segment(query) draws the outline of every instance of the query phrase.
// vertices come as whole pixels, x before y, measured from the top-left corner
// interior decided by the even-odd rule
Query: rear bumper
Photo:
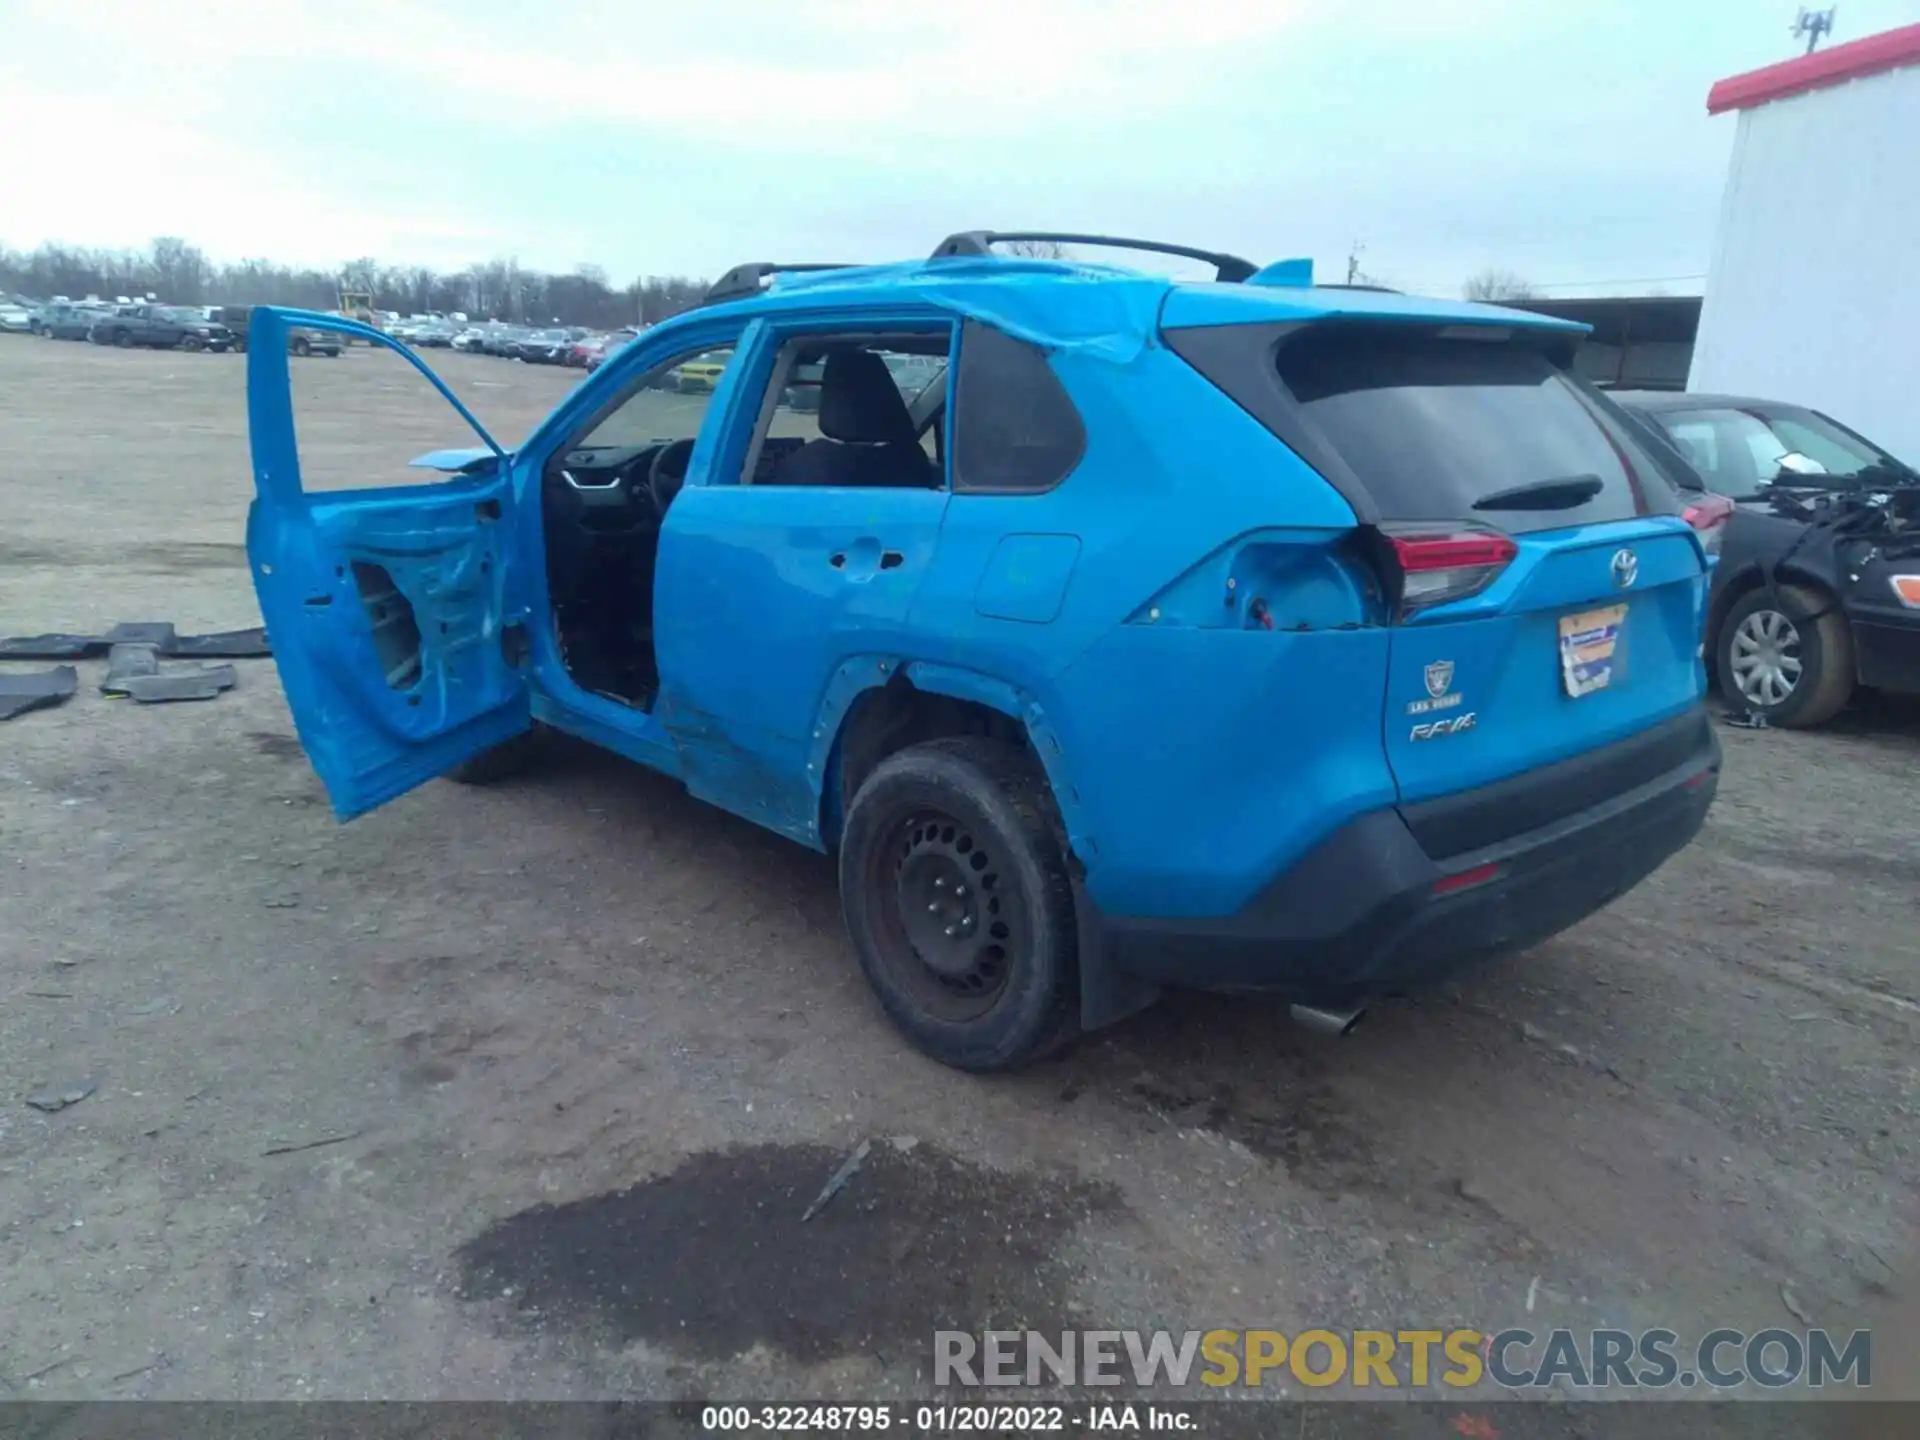
[[[1703,708],[1696,708],[1672,722],[1604,749],[1442,801],[1366,813],[1336,830],[1233,916],[1177,919],[1098,916],[1107,962],[1120,973],[1158,985],[1274,994],[1299,1002],[1341,1007],[1425,988],[1481,961],[1531,946],[1571,926],[1637,884],[1697,835],[1717,788],[1721,749]],[[1663,766],[1656,774],[1597,798],[1592,793],[1630,761],[1642,776],[1649,761]]]

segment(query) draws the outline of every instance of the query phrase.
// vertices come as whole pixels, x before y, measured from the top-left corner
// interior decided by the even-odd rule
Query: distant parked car
[[[88,336],[93,342],[125,348],[139,347],[223,351],[232,343],[232,333],[225,324],[210,321],[193,307],[146,304],[117,306],[96,321]]]
[[[676,367],[677,389],[683,393],[696,394],[709,393],[715,388],[730,356],[726,353],[707,353]]]
[[[16,298],[0,299],[0,332],[17,333],[31,333],[35,329],[33,308]]]
[[[94,324],[106,313],[108,307],[70,302],[52,302],[34,313],[33,324],[37,333],[48,338],[72,340],[86,340]]]
[[[512,356],[527,363],[542,364],[564,364],[567,352],[573,343],[573,338],[567,330],[552,328],[533,331],[516,341],[512,349]]]
[[[891,377],[909,404],[936,379],[946,374],[946,362],[944,358],[917,355],[891,354],[884,357]]]
[[[334,358],[341,354],[342,338],[336,333],[294,328],[289,331],[288,350],[296,356],[319,354]],[[231,345],[236,350],[245,352],[253,305],[218,307],[214,318],[227,327],[232,336]]]
[[[564,356],[564,363],[575,368],[595,368],[593,362],[604,355],[611,348],[617,348],[637,333],[629,329],[613,332],[590,332],[575,339]]]
[[[489,327],[479,347],[482,353],[498,357],[510,357],[512,345],[527,332],[523,327],[503,323]]]
[[[784,405],[797,413],[817,413],[820,408],[821,387],[824,373],[824,361],[817,360],[795,365],[789,377],[789,384],[782,397]]]
[[[628,328],[584,340],[575,347],[575,353],[580,355],[580,364],[590,372],[595,370],[616,352],[638,336],[638,331]]]
[[[1773,725],[1799,729],[1820,724],[1842,709],[1856,687],[1920,694],[1920,472],[1826,415],[1799,405],[1740,397],[1614,390],[1610,398],[1669,441],[1698,476],[1699,494],[1721,498],[1727,514],[1708,608],[1706,649],[1726,700]]]

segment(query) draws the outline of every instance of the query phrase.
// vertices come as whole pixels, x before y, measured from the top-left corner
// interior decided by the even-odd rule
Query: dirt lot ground
[[[1881,705],[1818,735],[1725,731],[1727,778],[1704,838],[1640,890],[1570,934],[1443,997],[1382,1009],[1345,1042],[1303,1034],[1276,1007],[1179,997],[1031,1073],[982,1081],[942,1070],[905,1049],[871,1003],[843,941],[829,863],[709,810],[649,773],[579,750],[542,775],[489,791],[436,783],[347,828],[336,824],[296,742],[270,662],[253,661],[234,692],[203,706],[142,707],[101,697],[93,664],[71,703],[0,727],[0,1384],[40,1397],[433,1397],[900,1393],[923,1387],[936,1324],[1163,1326],[1667,1326],[1693,1338],[1713,1327],[1861,1323],[1907,1268],[1920,1170],[1915,1038],[1920,1018],[1920,721]],[[195,630],[257,623],[241,542],[249,494],[241,360],[0,339],[0,634],[80,629],[151,617]],[[394,359],[362,351],[296,363],[310,463],[344,481],[461,437],[457,419]],[[444,353],[433,361],[504,439],[517,439],[575,376]],[[872,1137],[873,1158],[816,1221],[798,1215],[848,1149]],[[28,1108],[26,1094],[86,1077],[98,1089],[58,1114]]]

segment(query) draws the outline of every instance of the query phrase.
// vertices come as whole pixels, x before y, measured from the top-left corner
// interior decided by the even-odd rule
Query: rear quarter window
[[[1385,326],[1313,326],[1283,340],[1275,355],[1280,377],[1304,416],[1370,494],[1383,519],[1406,521],[1482,520],[1514,532],[1621,520],[1678,508],[1670,483],[1633,433],[1545,355],[1525,344]],[[1495,498],[1551,482],[1577,479],[1598,483],[1589,499],[1534,508]]]
[[[1039,348],[976,320],[963,324],[953,404],[954,487],[961,492],[1036,493],[1056,486],[1078,465],[1086,444],[1085,427],[1070,397]]]

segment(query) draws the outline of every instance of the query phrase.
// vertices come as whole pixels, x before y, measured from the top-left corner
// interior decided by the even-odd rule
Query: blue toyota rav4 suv
[[[1343,1028],[1365,1005],[1555,934],[1642,880],[1697,833],[1717,785],[1719,748],[1700,701],[1705,557],[1660,469],[1613,406],[1568,370],[1582,327],[1514,311],[1312,283],[1309,267],[1101,237],[1052,237],[1193,255],[1218,268],[1209,284],[992,253],[993,233],[965,232],[924,261],[869,267],[738,266],[697,309],[645,332],[571,393],[515,453],[503,453],[442,384],[485,448],[423,456],[439,484],[304,494],[288,391],[286,326],[336,331],[411,352],[339,316],[256,309],[249,355],[252,570],[299,735],[340,816],[354,817],[441,773],[476,779],[509,769],[539,727],[568,732],[678,778],[694,795],[837,857],[844,914],[858,960],[889,1016],[924,1051],[969,1070],[1011,1066],[1181,986],[1273,993],[1322,1028]]]

